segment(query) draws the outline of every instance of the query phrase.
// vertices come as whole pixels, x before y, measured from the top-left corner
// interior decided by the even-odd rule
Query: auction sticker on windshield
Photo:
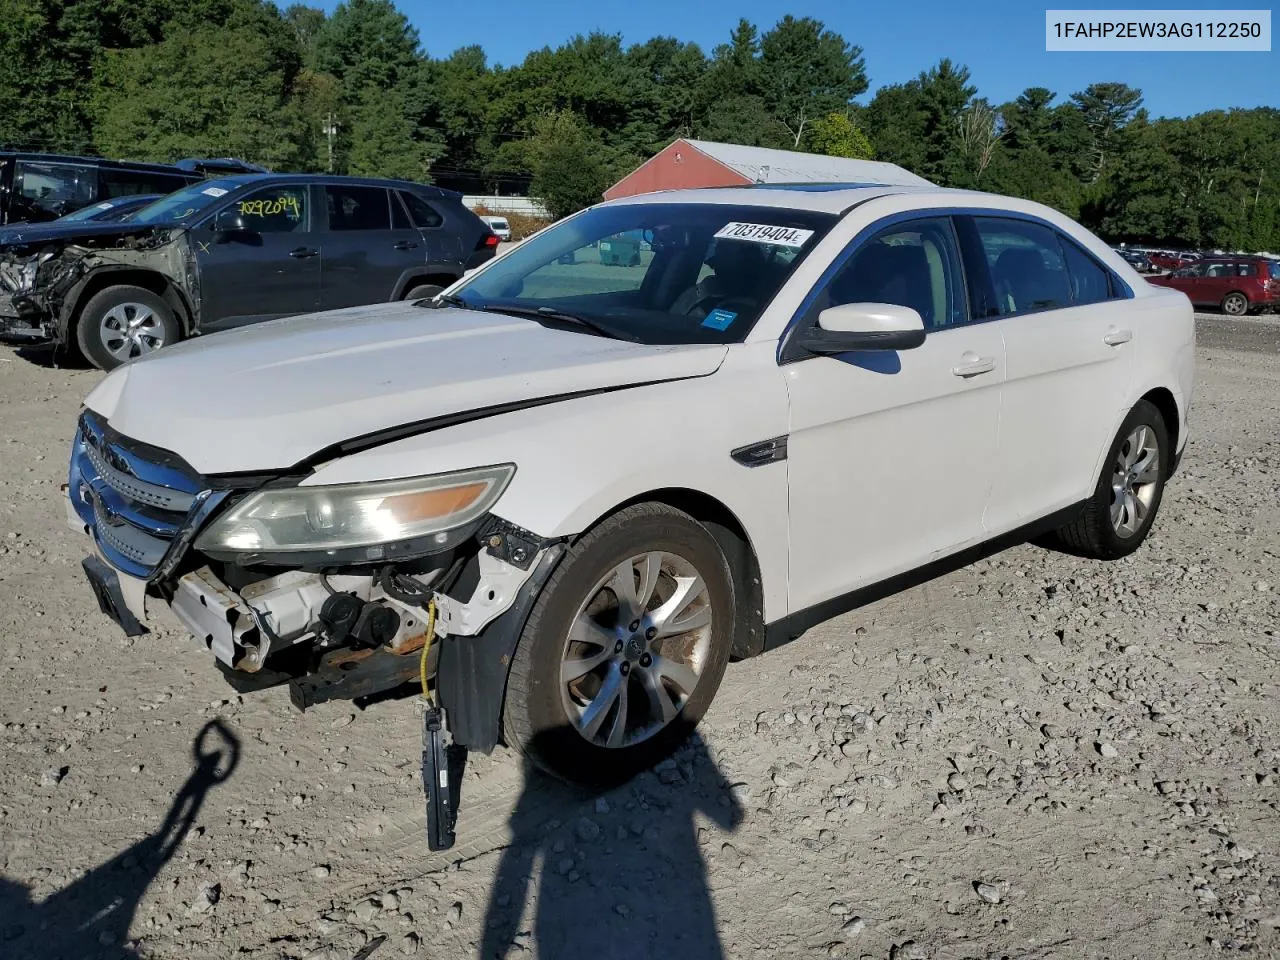
[[[766,224],[730,222],[713,235],[717,238],[741,240],[797,248],[801,247],[813,234],[814,230],[791,228]]]
[[[226,189],[212,186],[204,189],[202,192],[206,195],[217,198],[225,195],[229,191]]]

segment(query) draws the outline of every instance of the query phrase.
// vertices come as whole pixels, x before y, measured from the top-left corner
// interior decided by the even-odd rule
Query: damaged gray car
[[[108,369],[182,339],[283,316],[430,296],[493,256],[499,240],[453,191],[407,182],[304,175],[264,174],[220,178],[194,183],[143,208],[125,223],[88,223],[64,233],[0,244],[0,337],[19,342],[51,342],[67,346],[101,369]]]

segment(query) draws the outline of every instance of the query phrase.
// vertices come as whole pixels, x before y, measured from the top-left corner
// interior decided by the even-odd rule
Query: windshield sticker
[[[717,238],[740,240],[798,248],[802,247],[813,234],[814,230],[791,228],[765,224],[730,222],[713,235]]]
[[[701,326],[719,331],[725,331],[733,322],[737,316],[737,312],[720,309],[714,309],[701,321]]]
[[[227,189],[218,187],[206,187],[202,192],[204,194],[216,198],[224,196],[228,191]]]

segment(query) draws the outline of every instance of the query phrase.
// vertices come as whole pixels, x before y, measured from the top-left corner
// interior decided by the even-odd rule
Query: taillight
[[[498,246],[500,242],[498,237],[492,233],[487,233],[482,237],[481,242],[477,245],[477,249],[492,248]]]

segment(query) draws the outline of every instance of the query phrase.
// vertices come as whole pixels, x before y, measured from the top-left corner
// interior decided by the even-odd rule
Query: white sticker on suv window
[[[228,189],[216,187],[207,187],[202,192],[206,195],[217,198],[225,195],[228,191]]]
[[[741,240],[796,248],[800,248],[814,234],[813,230],[792,228],[766,224],[731,222],[720,229],[714,236],[718,238]]]

